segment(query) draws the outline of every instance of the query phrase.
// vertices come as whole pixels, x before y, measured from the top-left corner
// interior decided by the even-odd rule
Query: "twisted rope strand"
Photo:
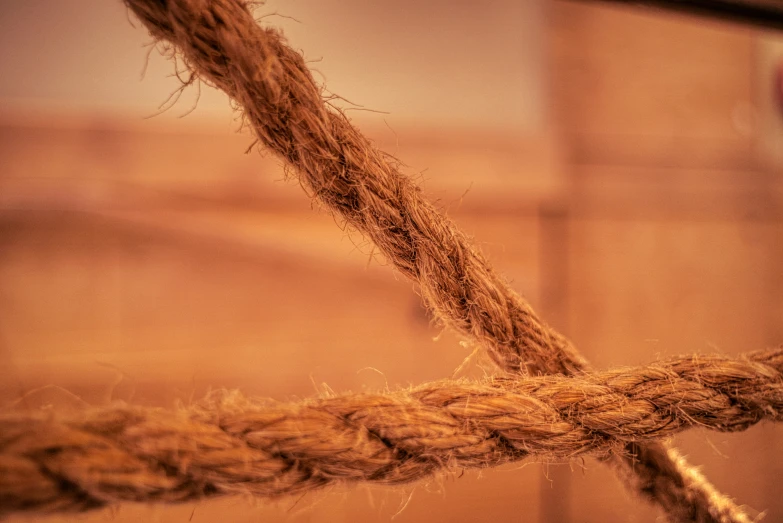
[[[565,458],[587,453],[604,455],[622,450],[623,444],[670,436],[688,427],[699,426],[721,431],[741,431],[763,419],[783,420],[783,349],[752,353],[738,359],[715,356],[692,356],[660,362],[644,367],[568,377],[496,378],[481,382],[439,381],[387,394],[352,394],[288,403],[250,401],[236,393],[225,393],[178,412],[117,405],[65,417],[40,414],[3,414],[0,421],[0,512],[82,510],[125,501],[178,502],[212,496],[241,493],[270,498],[302,492],[336,482],[366,481],[384,484],[400,484],[424,478],[441,469],[490,467],[535,456],[539,458]]]
[[[587,364],[565,339],[541,321],[530,306],[497,275],[482,255],[456,226],[429,203],[410,177],[400,172],[395,160],[375,148],[343,115],[329,109],[301,55],[286,45],[280,32],[258,26],[242,0],[168,0],[125,0],[155,38],[175,45],[194,74],[223,90],[244,109],[244,115],[262,144],[294,166],[302,184],[315,198],[370,238],[397,269],[417,283],[428,306],[446,323],[489,348],[490,354],[499,367],[513,373],[569,374],[585,368]]]
[[[482,344],[499,367],[511,373],[573,374],[588,369],[588,364],[567,339],[541,321],[530,306],[499,277],[465,235],[421,196],[419,188],[399,171],[396,160],[375,149],[340,113],[329,109],[301,56],[287,46],[280,32],[256,25],[244,0],[124,0],[155,38],[172,46],[171,51],[182,55],[193,74],[225,91],[244,111],[245,118],[263,145],[277,153],[294,167],[302,185],[319,201],[375,242],[390,262],[419,285],[423,300],[443,322]],[[750,522],[749,518],[729,499],[718,492],[682,459],[673,460],[667,447],[654,443],[644,447],[630,446],[625,453],[609,459],[616,469],[642,494],[660,504],[673,521]]]

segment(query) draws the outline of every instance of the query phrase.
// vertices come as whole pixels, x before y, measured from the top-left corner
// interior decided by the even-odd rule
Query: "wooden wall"
[[[250,138],[204,131],[185,122],[176,126],[84,116],[8,115],[0,125],[0,400],[17,408],[73,408],[116,401],[165,406],[187,402],[221,386],[281,399],[315,394],[327,386],[336,391],[379,389],[450,376],[475,349],[433,326],[412,286],[385,264],[359,236],[340,229],[325,212],[312,208],[295,182],[286,182],[274,158],[242,154]],[[597,367],[640,364],[679,353],[714,352],[733,354],[783,343],[783,173],[775,158],[775,121],[764,94],[765,68],[778,46],[774,37],[727,25],[611,7],[557,1],[549,6],[551,131],[510,137],[502,132],[415,127],[366,126],[382,148],[396,153],[425,184],[426,191],[476,239],[494,263],[552,324],[566,332]],[[406,489],[340,488],[270,505],[237,498],[168,508],[130,507],[88,518],[97,521],[174,520],[387,521],[404,507],[394,521],[655,521],[659,512],[627,494],[608,469],[587,458],[564,465],[529,464],[438,479]],[[775,481],[783,472],[782,429],[766,423],[741,434],[731,435],[692,430],[674,441],[722,489],[755,511],[768,510],[772,522],[783,515]],[[477,377],[492,368],[480,357],[459,374]]]

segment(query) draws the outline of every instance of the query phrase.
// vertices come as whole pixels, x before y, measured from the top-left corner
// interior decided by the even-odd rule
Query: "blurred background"
[[[591,2],[551,0],[495,0],[483,3],[274,0],[259,8],[264,22],[281,27],[331,91],[345,97],[349,116],[386,151],[397,155],[437,203],[476,239],[495,265],[550,323],[567,334],[597,368],[641,364],[685,352],[737,354],[783,343],[783,33],[659,10]],[[378,390],[452,376],[480,376],[492,370],[480,356],[459,367],[476,348],[435,327],[411,284],[391,269],[371,246],[309,201],[295,180],[286,181],[278,159],[253,151],[224,95],[202,85],[166,102],[178,86],[171,64],[149,48],[150,38],[118,0],[0,1],[0,404],[6,408],[67,410],[119,401],[166,407],[199,399],[211,389],[230,388],[283,400],[333,391]],[[405,488],[352,487],[332,489],[274,503],[232,498],[174,507],[127,506],[78,518],[82,521],[399,521],[649,522],[662,518],[658,510],[629,495],[607,468],[589,458],[562,465],[533,463],[439,478]],[[674,441],[716,486],[770,521],[782,520],[783,427],[763,424],[738,435],[691,430]]]

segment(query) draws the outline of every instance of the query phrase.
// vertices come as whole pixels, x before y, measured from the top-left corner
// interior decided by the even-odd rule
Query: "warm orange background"
[[[290,1],[269,3],[259,11],[295,17],[269,16],[314,63],[332,91],[380,113],[355,111],[348,114],[385,149],[398,155],[431,195],[486,251],[493,262],[551,323],[568,334],[597,367],[638,364],[679,353],[714,352],[734,354],[783,343],[783,119],[773,100],[773,73],[783,54],[783,37],[728,24],[635,9],[557,1],[421,2],[371,3]],[[197,94],[193,90],[165,114],[145,120],[175,87],[170,64],[153,53],[143,82],[146,33],[130,25],[121,1],[0,2],[0,402],[13,408],[70,409],[116,401],[173,407],[221,386],[280,399],[316,394],[327,386],[336,391],[382,389],[451,376],[475,348],[433,327],[412,286],[383,262],[360,236],[340,229],[322,209],[313,209],[296,182],[286,182],[276,159],[243,152],[252,138],[238,134],[225,96],[204,88],[196,110],[184,119]],[[537,464],[443,476],[408,488],[342,487],[276,503],[233,498],[175,507],[126,506],[87,517],[88,521],[390,521],[520,521],[549,522],[657,521],[659,511],[629,496],[607,468],[588,458],[563,465]],[[739,435],[690,430],[674,442],[721,489],[772,521],[783,519],[778,479],[783,473],[783,428],[765,423]],[[492,368],[478,357],[458,374],[477,377]]]

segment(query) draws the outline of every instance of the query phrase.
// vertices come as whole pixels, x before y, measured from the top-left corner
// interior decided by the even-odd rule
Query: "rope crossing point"
[[[287,46],[277,30],[259,27],[243,0],[125,0],[126,5],[169,52],[184,59],[193,76],[224,90],[243,110],[245,119],[263,145],[283,158],[313,197],[372,240],[395,267],[418,284],[425,302],[444,323],[482,344],[499,367],[516,378],[472,386],[493,388],[503,398],[537,380],[561,380],[574,399],[592,379],[612,373],[584,374],[590,367],[568,340],[541,321],[531,307],[498,276],[464,234],[422,197],[419,188],[399,170],[396,160],[377,150],[340,112],[328,107],[301,56]],[[111,409],[100,411],[107,421],[97,423],[93,432],[73,421],[42,420],[36,417],[3,419],[0,441],[12,441],[27,419],[35,428],[32,432],[48,438],[47,452],[59,457],[42,467],[30,460],[35,451],[23,455],[0,448],[2,466],[15,481],[0,480],[0,497],[11,506],[63,510],[74,507],[83,509],[123,500],[175,502],[202,496],[249,491],[264,496],[297,491],[341,479],[357,479],[357,472],[344,464],[329,468],[319,461],[304,469],[269,460],[237,459],[224,444],[228,435],[221,425],[209,425],[209,408],[185,414],[124,408],[145,420],[153,419],[161,438],[134,440],[143,450],[133,447],[118,451],[110,435],[126,433],[122,416],[111,417]],[[666,435],[663,428],[632,431],[623,436],[614,429],[627,425],[605,422],[604,445],[590,446],[582,438],[576,447],[608,454],[608,460],[635,489],[658,503],[673,521],[750,521],[728,497],[722,495],[672,450],[646,439]],[[629,412],[653,416],[634,421],[643,425],[662,415],[671,431],[695,422],[723,430],[747,426],[748,415],[778,419],[777,403],[771,399],[780,376],[763,374],[776,367],[753,360],[753,379],[766,379],[753,394],[767,393],[764,405],[751,402],[724,410],[723,425],[670,407],[647,412],[648,403],[633,404]],[[403,479],[408,466],[420,467],[410,480],[445,466],[460,466],[453,450],[429,449],[419,460],[409,458],[408,440],[379,439],[387,450],[362,458],[382,467],[363,479],[382,481],[387,466]],[[486,466],[535,454],[533,440],[528,437],[524,454],[500,432],[486,434],[467,433],[486,454],[476,454],[474,466]],[[80,470],[78,461],[64,459],[81,444],[104,451],[107,462],[123,463],[117,468],[87,470],[85,487],[67,479]],[[37,485],[36,493],[52,502],[12,501],[26,482]],[[316,454],[335,450],[320,447],[302,431],[302,438],[285,439],[296,449],[310,448]],[[425,386],[387,398],[372,396],[378,402],[376,416],[382,416],[384,402],[414,397]],[[184,421],[195,446],[169,446],[183,435],[170,427]],[[368,415],[359,421],[350,418],[366,441],[372,441]],[[48,477],[63,496],[50,499],[38,477]],[[688,400],[701,405],[703,389],[683,391]],[[147,475],[137,462],[164,470],[166,475]],[[438,382],[438,390],[457,392],[458,382]],[[573,431],[586,431],[588,439],[604,432],[574,424]],[[124,478],[127,470],[133,479],[102,487],[108,477]],[[251,404],[240,400],[246,415],[261,413]],[[569,423],[558,409],[529,412],[557,414],[560,423]],[[571,375],[566,377],[524,378],[527,374]],[[563,442],[560,457],[578,451]],[[449,409],[442,405],[431,414],[438,420]],[[221,475],[227,469],[238,481],[224,482]],[[329,413],[318,430],[325,430],[335,415]],[[772,351],[761,357],[777,361],[780,352]],[[275,453],[246,442],[243,448]],[[463,420],[468,427],[483,430],[471,420]],[[682,382],[707,384],[703,377]],[[517,420],[508,410],[497,416]],[[730,367],[737,361],[717,358]],[[290,406],[299,416],[305,407]],[[398,460],[384,460],[390,451]],[[304,421],[289,414],[293,424]],[[223,417],[226,404],[218,406]],[[443,441],[430,440],[435,447]]]

